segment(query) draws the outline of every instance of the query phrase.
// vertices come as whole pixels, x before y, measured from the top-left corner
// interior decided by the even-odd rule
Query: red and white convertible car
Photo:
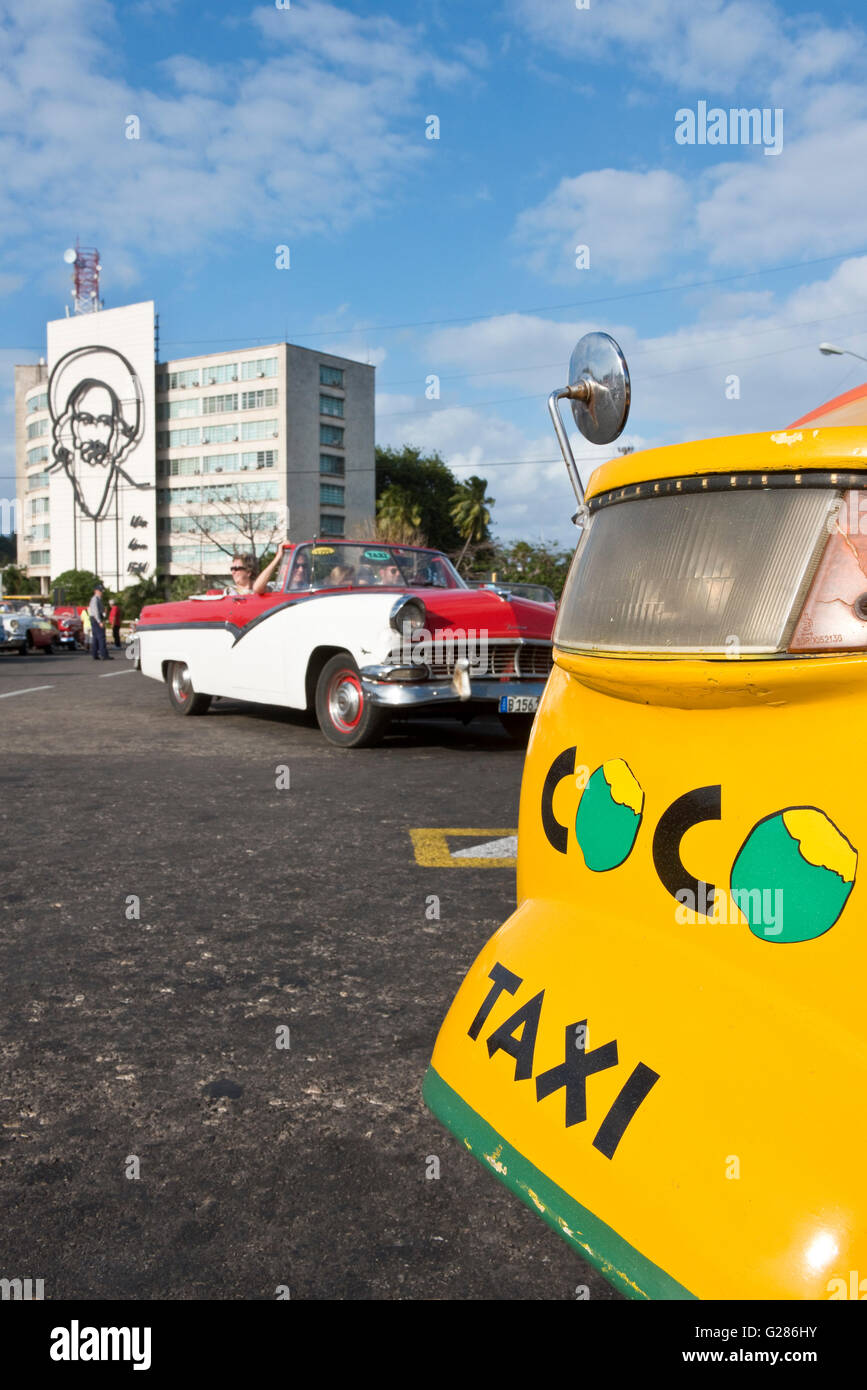
[[[144,608],[134,638],[143,674],[166,683],[172,707],[182,715],[204,714],[215,695],[315,712],[322,731],[333,744],[349,747],[370,745],[380,740],[393,716],[422,710],[468,717],[483,711],[497,712],[510,735],[526,736],[552,664],[554,606],[468,588],[445,555],[433,550],[387,544],[320,540],[284,546],[275,584],[263,595],[212,594]]]

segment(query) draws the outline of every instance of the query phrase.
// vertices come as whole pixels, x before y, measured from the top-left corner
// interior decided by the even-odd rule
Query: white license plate
[[[498,707],[499,713],[536,713],[539,703],[539,696],[505,696],[500,698]]]

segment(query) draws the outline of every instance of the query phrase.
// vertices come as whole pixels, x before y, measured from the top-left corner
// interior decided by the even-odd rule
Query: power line
[[[837,315],[825,316],[814,319],[788,322],[756,330],[733,329],[729,332],[690,339],[690,344],[703,344],[720,341],[733,337],[750,338],[807,326],[836,322],[852,317],[864,317],[867,312],[867,304],[863,308]],[[438,374],[439,381],[466,380],[484,376],[500,376],[563,368],[563,360],[513,368],[498,367],[470,373]],[[673,343],[668,346],[652,348],[641,348],[629,352],[629,361],[639,357],[652,356],[682,350],[683,343]],[[420,373],[412,377],[394,381],[385,380],[377,383],[377,389],[418,383]],[[864,336],[865,330],[851,335],[857,337]]]
[[[631,300],[659,294],[684,292],[739,280],[831,263],[865,255],[867,248],[785,264],[703,280],[656,286],[648,289],[569,302],[428,320],[410,321],[351,328],[295,330],[292,338],[364,335],[422,327],[433,327],[446,324],[481,321],[517,314],[552,312]],[[238,342],[263,343],[288,341],[278,335],[270,337],[259,335],[239,338]],[[225,339],[209,339],[163,340],[163,344],[184,345],[210,344]]]

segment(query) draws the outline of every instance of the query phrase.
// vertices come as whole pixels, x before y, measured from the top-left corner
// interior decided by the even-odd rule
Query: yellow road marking
[[[515,827],[503,829],[443,828],[427,828],[409,829],[416,863],[423,867],[515,868],[516,857],[493,858],[489,857],[470,857],[454,858],[448,844],[448,837],[469,837],[479,842],[483,842],[518,835]]]

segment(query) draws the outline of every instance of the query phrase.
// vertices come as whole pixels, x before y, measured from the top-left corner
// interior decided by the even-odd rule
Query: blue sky
[[[637,447],[780,426],[864,377],[856,359],[820,357],[816,344],[828,338],[867,356],[867,98],[864,9],[844,4],[817,9],[752,0],[569,0],[503,0],[499,3],[292,0],[290,7],[162,0],[128,3],[0,0],[0,294],[3,302],[0,491],[12,489],[12,363],[39,358],[46,319],[62,315],[69,287],[61,252],[76,239],[101,248],[105,306],[154,298],[160,315],[163,354],[173,356],[283,338],[377,363],[377,440],[439,449],[459,477],[487,476],[498,535],[572,542],[571,493],[544,407],[548,391],[562,384],[575,337],[595,327],[615,334],[630,360],[635,398],[625,440]],[[677,143],[676,112],[706,108],[767,108],[783,146]],[[585,476],[609,451],[578,443]],[[275,247],[290,246],[291,269],[275,268]],[[140,120],[140,140],[124,138],[129,114]],[[425,398],[429,375],[440,377],[440,399]],[[577,245],[589,246],[589,268],[575,267]],[[440,119],[439,140],[424,137],[431,115]]]

